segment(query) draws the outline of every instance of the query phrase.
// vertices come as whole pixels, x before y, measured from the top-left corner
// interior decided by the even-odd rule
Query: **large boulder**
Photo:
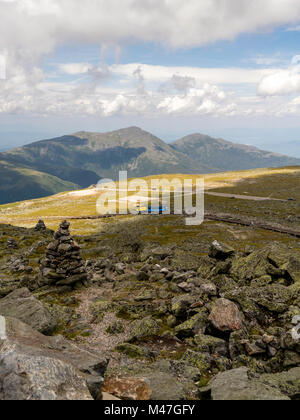
[[[141,378],[149,387],[151,391],[151,400],[158,401],[172,401],[187,400],[192,397],[194,399],[198,393],[198,390],[195,384],[200,378],[200,373],[198,369],[183,361],[160,360],[150,364],[148,363],[132,362],[124,364],[116,369],[108,370],[106,382],[118,378],[133,378],[133,384],[136,383],[136,378]]]
[[[242,287],[225,293],[225,297],[238,303],[249,317],[253,317],[259,319],[263,316],[262,308],[271,312],[279,314],[285,312],[289,307],[295,298],[293,291],[290,287],[286,287],[282,285],[274,285],[276,284],[263,287]]]
[[[236,400],[287,400],[294,399],[300,394],[300,368],[296,368],[289,371],[277,374],[266,374],[259,377],[251,377],[249,370],[245,367],[218,374],[212,381],[209,387],[212,400],[221,400],[225,401]]]
[[[108,362],[102,356],[82,349],[59,336],[53,337],[47,337],[34,330],[29,326],[15,319],[0,317],[0,400],[47,400],[90,399],[98,397],[103,382],[103,378]]]
[[[143,378],[132,378],[129,377],[125,378],[107,378],[103,385],[102,391],[124,400],[131,400],[146,401],[151,399],[152,391],[147,381]]]
[[[27,288],[24,288],[16,290],[4,298],[0,300],[0,315],[17,319],[32,327],[35,330],[47,335],[52,333],[58,325],[55,319],[44,304],[34,297]]]
[[[243,328],[243,318],[241,313],[237,305],[226,299],[222,298],[217,300],[214,304],[210,315],[209,320],[216,329],[222,332],[231,332],[239,330]]]
[[[300,281],[300,255],[289,249],[284,245],[275,243],[266,247],[266,248],[256,251],[245,257],[236,256],[232,261],[231,274],[239,283],[245,283],[269,275],[275,280],[279,278],[284,278],[291,283],[296,283]]]

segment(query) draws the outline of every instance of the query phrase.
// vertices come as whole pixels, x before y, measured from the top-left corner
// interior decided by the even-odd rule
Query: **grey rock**
[[[200,286],[200,290],[205,294],[209,296],[216,296],[217,294],[217,287],[212,283],[205,283]]]
[[[17,290],[0,300],[0,315],[18,319],[30,326],[35,330],[45,334],[51,334],[57,326],[57,321],[50,313],[46,305],[45,305],[33,296],[27,288],[23,288]]]
[[[221,373],[212,380],[211,387],[211,394],[212,400],[222,401],[239,400],[251,401],[256,400],[290,400],[290,398],[282,393],[279,389],[271,386],[259,380],[250,380],[248,374],[249,370],[246,368],[241,368]]]
[[[107,364],[107,360],[97,354],[86,351],[77,346],[72,344],[60,336],[54,337],[47,337],[35,331],[27,325],[15,319],[0,317],[0,400],[92,400],[91,393],[95,397],[99,394]]]
[[[210,248],[209,257],[216,259],[224,260],[232,256],[235,252],[233,248],[225,244],[222,244],[217,241],[214,241],[211,246]]]

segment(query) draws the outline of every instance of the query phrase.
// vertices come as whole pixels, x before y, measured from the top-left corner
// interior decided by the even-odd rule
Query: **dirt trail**
[[[271,223],[260,220],[255,219],[251,219],[247,217],[240,217],[236,215],[219,213],[205,213],[205,220],[217,221],[244,226],[276,232],[293,236],[300,238],[300,229],[291,228],[275,223]],[[66,216],[62,216],[44,217],[43,220],[59,220],[66,219],[70,221],[73,220],[98,220],[117,217],[129,217],[126,215],[103,215],[98,215],[94,216],[90,216],[70,217]],[[17,220],[20,223],[36,221],[36,219],[29,218]],[[179,217],[178,215],[168,214],[164,214],[160,215],[157,215],[157,217]],[[140,217],[147,217],[147,215],[139,216]],[[189,216],[190,215],[185,215],[183,217]]]
[[[259,220],[240,217],[235,215],[227,214],[205,213],[205,220],[221,221],[223,222],[245,226],[253,227],[254,228],[267,230],[293,236],[300,238],[300,229],[289,228],[275,223],[271,223]]]
[[[256,201],[274,201],[287,202],[287,200],[282,199],[278,199],[270,197],[262,197],[256,196],[242,195],[226,193],[213,192],[209,192],[207,191],[204,193],[207,195],[221,197],[238,199]]]

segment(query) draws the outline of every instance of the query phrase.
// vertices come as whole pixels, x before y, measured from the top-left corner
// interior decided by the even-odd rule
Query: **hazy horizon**
[[[140,128],[158,137],[167,143],[169,143],[191,134],[198,133],[210,136],[215,138],[219,138],[236,143],[254,146],[271,152],[278,153],[297,158],[300,158],[300,140],[293,140],[292,133],[290,135],[291,140],[286,141],[284,142],[280,141],[280,136],[277,136],[277,140],[274,141],[274,136],[271,142],[250,138],[252,137],[243,137],[241,129],[224,130],[223,136],[219,130],[196,130],[188,132],[178,132],[178,135],[173,133],[169,134],[161,130],[161,131],[141,126]],[[107,129],[98,129],[92,130],[86,127],[64,132],[60,130],[55,131],[51,130],[43,132],[18,132],[16,131],[0,132],[0,152],[6,151],[14,148],[23,146],[40,140],[49,139],[66,135],[81,131],[104,132],[118,130],[127,127],[114,127]],[[245,131],[249,132],[254,129],[249,128]],[[231,135],[230,133],[235,131],[238,133]]]

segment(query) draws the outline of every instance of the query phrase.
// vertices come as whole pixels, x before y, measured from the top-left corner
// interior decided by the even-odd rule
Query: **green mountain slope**
[[[23,167],[18,167],[9,163],[4,161],[0,161],[0,177],[1,181],[0,188],[0,204],[2,204],[48,196],[60,192],[79,189],[79,186],[73,183],[64,181],[47,173],[44,173]]]
[[[131,127],[107,133],[97,133],[81,132],[52,139],[39,141],[16,149],[0,153],[2,185],[0,189],[0,203],[5,203],[41,197],[60,192],[77,188],[85,188],[97,183],[102,178],[118,179],[120,170],[128,170],[128,177],[144,177],[152,175],[169,174],[206,174],[227,171],[272,167],[300,165],[300,160],[260,150],[253,147],[240,145],[198,134],[188,136],[172,144],[168,144],[151,134],[136,127]]]
[[[216,170],[205,164],[198,165],[189,157],[175,150],[158,138],[136,127],[129,128],[107,133],[96,133],[80,132],[73,135],[37,142],[2,154],[3,158],[11,163],[24,165],[56,176],[62,179],[80,184],[83,188],[95,183],[102,178],[118,179],[119,170],[127,170],[130,177],[135,177],[167,173],[202,173],[213,172]]]
[[[174,149],[194,159],[200,166],[203,162],[210,166],[217,167],[220,171],[243,170],[270,167],[278,167],[300,165],[300,159],[290,157],[261,150],[252,146],[241,145],[226,141],[222,139],[217,139],[201,134],[192,134],[177,141],[172,144]]]

